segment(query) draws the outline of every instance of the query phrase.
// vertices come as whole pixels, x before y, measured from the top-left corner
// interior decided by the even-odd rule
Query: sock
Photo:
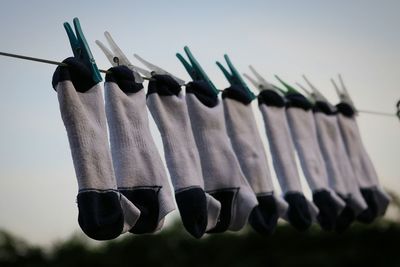
[[[157,125],[162,137],[164,147],[165,157],[175,191],[175,197],[182,220],[185,229],[196,238],[200,238],[206,231],[214,227],[218,220],[221,204],[210,195],[204,192],[204,184],[199,156],[192,131],[185,98],[182,92],[180,85],[171,77],[167,75],[154,75],[149,83],[147,99],[147,105]]]
[[[67,132],[79,188],[77,202],[79,211],[78,220],[80,226],[84,233],[91,238],[98,240],[107,240],[115,238],[132,227],[139,218],[140,211],[129,201],[117,191],[116,182],[112,163],[107,134],[106,116],[104,109],[104,104],[101,86],[93,82],[90,70],[81,62],[73,58],[69,58],[63,61],[70,67],[57,67],[53,77],[53,87],[57,92],[61,115]]]
[[[314,109],[314,116],[316,125],[319,144],[326,165],[330,187],[346,202],[345,208],[338,217],[336,230],[340,232],[345,230],[354,220],[357,215],[358,215],[368,207],[362,196],[355,179],[355,176],[345,149],[344,143],[340,133],[338,122],[338,118],[335,111],[327,104],[323,102],[316,102]]]
[[[239,86],[231,86],[223,91],[222,95],[226,124],[229,137],[235,153],[239,161],[240,166],[253,191],[256,195],[259,204],[252,211],[249,218],[249,222],[253,229],[260,233],[266,234],[270,234],[275,230],[280,213],[279,204],[275,195],[270,171],[265,151],[256,123],[251,104],[252,100]]]
[[[110,69],[110,73],[106,74],[105,91],[106,112],[109,126],[111,149],[118,187],[118,190],[124,195],[136,206],[140,209],[141,213],[140,218],[130,232],[138,234],[149,233],[153,232],[157,229],[160,222],[166,215],[174,209],[174,203],[166,172],[159,153],[150,132],[148,116],[146,106],[146,97],[142,84],[136,84],[131,70],[125,66],[119,66]]]
[[[188,84],[186,88],[186,100],[193,133],[200,157],[201,165],[206,191],[221,203],[221,208],[219,220],[215,227],[209,231],[210,233],[223,232],[229,229],[235,231],[239,230],[245,225],[252,210],[257,204],[257,200],[241,170],[238,160],[235,155],[226,130],[224,115],[222,104],[217,96],[205,82],[200,81],[196,81]]]
[[[318,214],[318,208],[311,202],[306,199],[303,194],[298,171],[296,164],[294,150],[294,145],[292,141],[286,116],[285,106],[285,102],[283,98],[275,92],[271,90],[264,90],[258,95],[259,104],[259,108],[263,116],[275,171],[285,199],[289,205],[287,217],[292,226],[301,231],[308,229],[311,225],[313,220]]]
[[[333,230],[335,226],[338,215],[341,213],[345,206],[345,202],[329,188],[328,178],[324,161],[322,157],[317,138],[316,128],[312,110],[312,105],[303,95],[296,93],[286,95],[288,101],[286,110],[289,126],[304,175],[313,194],[313,201],[319,209],[319,213],[317,219],[322,229],[327,230]]]
[[[371,223],[376,218],[384,215],[390,201],[390,196],[381,188],[376,171],[368,154],[362,141],[358,126],[355,117],[355,113],[352,107],[344,102],[337,105],[339,114],[338,115],[338,120],[341,132],[351,164],[352,166],[363,196],[369,207],[356,217],[360,222],[367,223]]]

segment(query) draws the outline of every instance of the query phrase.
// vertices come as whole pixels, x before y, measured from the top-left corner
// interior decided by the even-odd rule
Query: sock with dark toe
[[[318,207],[319,211],[317,219],[321,227],[325,230],[333,230],[335,226],[337,216],[341,213],[345,205],[344,201],[329,188],[328,177],[324,161],[319,147],[315,123],[312,111],[312,104],[302,95],[298,93],[291,93],[286,95],[287,102],[286,105],[286,111],[289,125],[293,141],[299,157],[301,166],[305,177],[313,194],[313,202]]]
[[[239,161],[240,166],[246,178],[257,197],[258,205],[252,211],[249,218],[250,225],[258,232],[265,234],[271,234],[275,229],[279,217],[287,212],[283,210],[278,208],[279,203],[275,194],[274,196],[274,189],[266,155],[251,105],[253,98],[246,93],[243,87],[236,85],[228,88],[224,90],[222,95],[227,131],[235,153]]]
[[[130,231],[137,234],[150,233],[157,230],[160,223],[168,213],[172,211],[175,207],[171,190],[165,168],[150,131],[148,115],[146,107],[146,97],[142,84],[135,83],[134,76],[131,70],[125,66],[119,66],[110,69],[110,73],[106,74],[105,91],[106,113],[109,126],[111,149],[118,187],[118,190],[140,209],[141,213],[139,220]]]
[[[314,109],[314,116],[316,125],[319,144],[320,149],[326,165],[330,187],[346,202],[346,206],[342,213],[338,218],[338,227],[345,228],[351,223],[348,222],[367,208],[367,204],[363,198],[357,183],[353,169],[348,158],[343,140],[339,130],[338,119],[335,110],[327,104],[323,102],[316,102]],[[339,222],[344,220],[344,223]]]
[[[272,90],[264,90],[258,95],[259,104],[259,108],[263,116],[266,131],[269,143],[274,168],[285,199],[289,205],[287,218],[291,224],[297,229],[302,231],[311,226],[312,222],[316,217],[318,213],[318,208],[310,201],[305,198],[303,194],[302,188],[295,158],[295,150],[288,124],[285,108],[285,99]]]
[[[229,139],[226,128],[223,108],[221,102],[218,97],[205,81],[196,81],[188,84],[186,88],[186,98],[192,130],[200,157],[201,165],[206,191],[221,203],[221,210],[219,220],[215,228],[207,232],[222,232],[226,230],[238,231],[245,225],[252,210],[257,204],[257,199],[249,184],[244,176]]]
[[[287,207],[283,210],[279,210],[278,205],[276,198],[277,197],[272,194],[268,195],[263,195],[265,196],[257,195],[258,204],[252,211],[249,217],[249,223],[253,229],[259,233],[267,235],[271,235],[275,230],[279,217],[286,213],[287,211]],[[282,215],[281,212],[285,212]]]
[[[361,213],[357,216],[357,220],[363,223],[367,224],[371,223],[378,217],[383,216],[386,210],[391,198],[381,188],[377,187],[372,187],[368,188],[361,188],[361,192],[366,202],[367,202],[368,208]]]
[[[337,220],[335,227],[335,231],[339,233],[343,233],[347,228],[349,228],[356,218],[357,210],[353,207],[357,205],[358,204],[353,203],[351,196],[343,196],[339,194],[339,195],[343,200],[346,204],[345,208],[343,210],[340,214]]]
[[[171,77],[167,75],[154,75],[149,83],[149,87],[147,97],[147,105],[157,125],[162,137],[166,161],[167,165],[175,192],[175,197],[184,227],[191,234],[198,239],[209,229],[213,228],[218,221],[221,205],[216,199],[204,191],[204,184],[199,156],[192,131],[185,98],[182,92],[180,85]]]
[[[107,128],[102,89],[100,85],[93,82],[89,69],[81,62],[73,58],[69,58],[64,61],[69,67],[58,67],[53,76],[53,87],[57,91],[61,114],[67,132],[79,188],[77,199],[79,212],[78,221],[85,234],[96,240],[107,240],[115,238],[132,227],[138,219],[140,212],[134,205],[118,192],[112,163],[107,134]]]
[[[336,106],[338,110],[338,119],[339,125],[349,159],[352,166],[363,196],[368,205],[367,210],[363,211],[357,218],[360,222],[367,223],[371,223],[376,218],[384,215],[391,199],[389,195],[381,188],[377,173],[368,153],[367,152],[363,143],[356,119],[356,115],[352,107],[345,103],[341,103]]]

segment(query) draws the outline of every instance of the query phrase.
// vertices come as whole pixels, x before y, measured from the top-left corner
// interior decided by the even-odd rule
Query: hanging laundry
[[[178,82],[168,75],[153,75],[153,80],[149,82],[149,87],[147,97],[147,104],[160,131],[164,147],[165,157],[175,191],[175,197],[185,229],[196,238],[200,238],[208,230],[214,228],[218,221],[221,207],[221,204],[209,194],[204,192],[204,184],[199,155],[192,131],[185,98]]]
[[[286,101],[286,111],[290,130],[293,141],[299,157],[301,166],[305,177],[312,192],[313,201],[319,210],[317,220],[323,230],[333,230],[335,226],[337,218],[345,206],[344,201],[332,191],[329,187],[328,179],[325,165],[319,147],[314,119],[312,111],[312,103],[291,86],[276,76],[277,79],[286,87],[287,91],[285,95]]]
[[[53,87],[57,92],[61,115],[66,129],[78,183],[79,190],[77,200],[79,212],[78,221],[81,228],[86,235],[97,240],[109,240],[117,237],[131,228],[139,218],[140,212],[130,201],[118,192],[108,143],[106,119],[102,89],[99,83],[102,79],[89,49],[77,18],[74,18],[75,34],[68,23],[64,25],[70,39],[71,46],[75,57],[62,61],[66,66],[59,66],[54,73],[52,83]]]
[[[188,47],[185,47],[185,51],[192,65],[187,62],[179,53],[177,55],[194,81],[189,83],[186,88],[186,98],[192,129],[200,157],[201,164],[206,191],[219,201],[221,202],[221,210],[219,220],[216,227],[207,232],[211,233],[222,232],[227,230],[238,231],[244,227],[252,210],[258,203],[255,195],[252,191],[240,168],[239,162],[235,155],[227,134],[222,104],[218,98],[218,91],[214,86],[191,53]]]
[[[346,203],[345,208],[339,216],[335,228],[339,232],[346,230],[359,214],[367,208],[367,204],[364,200],[359,189],[350,161],[347,155],[343,140],[339,130],[338,119],[336,110],[320,92],[304,77],[309,85],[313,92],[310,96],[314,97],[315,103],[313,108],[317,131],[318,139],[321,151],[326,164],[330,186]]]
[[[136,206],[140,209],[141,213],[140,218],[130,232],[140,234],[153,232],[161,227],[165,216],[175,209],[174,203],[169,184],[166,171],[162,162],[161,157],[150,132],[148,116],[146,106],[146,97],[142,84],[135,83],[135,79],[131,70],[127,66],[112,67],[106,76],[105,89],[105,95],[106,111],[109,127],[111,148],[114,166],[117,180],[118,190],[123,194]]]
[[[380,216],[384,215],[391,199],[389,195],[382,188],[379,183],[378,176],[373,164],[364,146],[356,120],[356,110],[353,103],[342,80],[341,76],[339,76],[343,91],[340,91],[333,79],[332,81],[341,100],[341,102],[336,106],[338,111],[338,118],[339,126],[353,170],[362,194],[369,207],[356,217],[361,222],[366,223],[370,223]]]
[[[226,54],[225,56],[228,66],[232,73],[229,73],[218,61],[217,64],[221,69],[231,85],[223,91],[222,96],[225,117],[228,134],[241,168],[253,191],[256,195],[259,204],[252,211],[249,218],[249,223],[257,232],[265,234],[272,234],[276,227],[278,219],[286,214],[288,206],[286,202],[275,195],[270,171],[263,143],[259,134],[251,104],[255,97],[244,82]]]
[[[128,231],[138,220],[140,212],[132,203],[118,192],[108,144],[107,127],[101,86],[93,81],[89,69],[78,60],[70,58],[64,61],[69,67],[58,67],[53,76],[53,87],[57,91],[62,118],[67,131],[79,188],[77,199],[79,212],[78,221],[83,231],[90,237],[97,240],[109,240],[117,237],[122,233]]]
[[[258,95],[259,107],[263,116],[275,171],[285,199],[288,203],[289,207],[287,216],[290,223],[298,230],[303,231],[309,228],[316,217],[318,213],[318,209],[313,203],[306,199],[303,193],[299,175],[295,159],[294,148],[288,125],[285,108],[285,101],[283,97],[273,90],[264,90]]]
[[[284,91],[268,82],[251,66],[249,66],[251,71],[255,75],[257,80],[246,74],[244,76],[248,79],[261,91],[258,96],[259,108],[263,116],[266,131],[273,162],[274,169],[281,187],[284,198],[289,203],[289,208],[285,219],[289,221],[292,226],[301,231],[307,230],[316,219],[319,212],[317,207],[313,203],[306,199],[303,193],[300,178],[295,160],[294,149],[294,145],[292,141],[286,116],[285,107]]]

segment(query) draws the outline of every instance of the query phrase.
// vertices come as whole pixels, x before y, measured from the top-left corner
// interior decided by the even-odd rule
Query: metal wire
[[[50,60],[33,57],[26,56],[22,55],[0,52],[0,56],[12,57],[15,58],[32,61],[38,62],[55,65],[68,67],[68,65],[64,63]],[[376,111],[368,110],[358,110],[359,113],[371,114],[374,115],[392,117],[397,117],[400,119],[400,100],[397,104],[397,108],[399,109],[396,113],[389,113]],[[109,71],[105,70],[99,69],[100,72],[105,73],[110,73]],[[141,77],[146,80],[151,80],[151,78],[145,77]]]
[[[26,60],[38,62],[55,65],[61,66],[68,67],[68,65],[64,63],[50,60],[33,57],[26,56],[15,54],[0,52],[0,56],[4,56],[16,58]],[[100,72],[105,73],[110,73],[110,71],[99,69]],[[150,80],[152,78],[145,77],[141,77],[146,80]]]
[[[384,116],[393,117],[397,117],[397,115],[393,113],[381,112],[377,111],[365,110],[358,110],[359,113],[362,113],[375,115]]]

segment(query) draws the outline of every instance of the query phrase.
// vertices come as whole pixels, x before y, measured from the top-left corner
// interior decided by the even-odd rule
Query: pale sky
[[[90,4],[86,1],[29,1],[15,0],[3,2],[0,11],[0,51],[14,53],[60,61],[72,54],[62,23],[78,16],[99,67],[106,69],[111,66],[95,43],[96,39],[105,40],[103,32],[108,30],[130,59],[137,64],[132,55],[136,53],[188,81],[189,77],[175,56],[175,52],[183,52],[183,45],[188,45],[215,84],[223,90],[228,84],[214,62],[223,59],[223,54],[228,53],[239,72],[247,72],[250,63],[268,79],[273,81],[273,74],[277,74],[290,83],[301,80],[301,75],[306,74],[334,104],[338,100],[329,79],[341,72],[357,108],[389,112],[395,112],[395,104],[400,98],[400,32],[399,1],[316,1],[208,1],[97,1]],[[0,94],[0,122],[2,126],[0,133],[0,228],[10,231],[34,244],[50,244],[79,230],[75,200],[77,192],[77,185],[66,133],[59,112],[57,98],[51,86],[51,79],[55,66],[0,57]],[[383,185],[400,194],[398,150],[400,151],[400,121],[395,118],[360,114],[358,120],[364,142],[376,167]],[[153,121],[151,127],[158,146],[162,150],[160,138]],[[255,108],[261,132],[265,141],[265,135],[260,115]]]

